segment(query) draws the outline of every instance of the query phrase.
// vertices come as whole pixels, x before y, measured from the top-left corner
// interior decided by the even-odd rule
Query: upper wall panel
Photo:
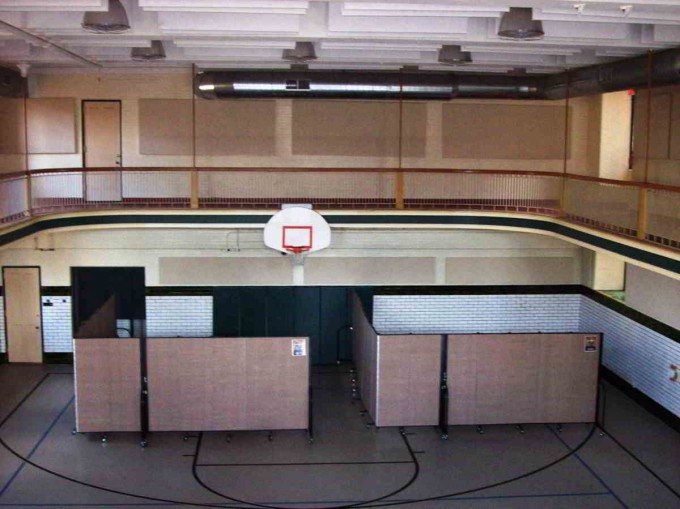
[[[507,104],[466,104],[459,102],[443,105],[442,155],[446,158],[494,159],[560,159],[564,157],[565,149],[565,109],[563,105],[547,104],[543,105],[529,104],[525,105]]]

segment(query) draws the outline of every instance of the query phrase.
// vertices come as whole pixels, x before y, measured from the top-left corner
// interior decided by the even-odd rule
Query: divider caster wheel
[[[188,434],[184,434],[182,440],[185,442],[187,442],[189,438]]]
[[[600,437],[604,437],[605,436],[605,432],[601,430],[600,429],[599,435]]]
[[[77,433],[77,429],[75,428],[73,428],[71,433],[73,434],[71,435],[76,435]]]
[[[146,448],[148,444],[148,441],[144,439],[143,438],[140,442],[140,447],[142,448]]]
[[[108,437],[107,435],[103,435],[101,439],[101,442],[105,444],[106,443],[108,442]]]
[[[269,442],[273,442],[273,434],[271,431],[268,435],[268,440]]]
[[[557,424],[556,428],[558,433],[562,433],[563,429],[562,424]]]
[[[312,437],[311,436],[308,440],[308,443],[311,445],[313,445],[315,441],[316,440]]]
[[[484,430],[482,426],[476,426],[476,430],[478,434],[482,435],[484,434]]]
[[[444,434],[446,433],[442,434],[441,434],[440,438],[442,439],[440,440],[448,440],[448,434]]]

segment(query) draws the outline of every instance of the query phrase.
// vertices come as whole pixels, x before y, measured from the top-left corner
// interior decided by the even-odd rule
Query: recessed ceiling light
[[[498,35],[503,38],[517,40],[532,40],[541,39],[544,35],[542,24],[541,20],[532,20],[532,8],[523,8],[511,7],[509,11],[505,13],[501,19]]]
[[[306,62],[317,58],[315,51],[314,44],[311,42],[296,42],[294,49],[283,49],[282,59],[295,62]]]
[[[124,32],[130,29],[130,26],[127,14],[120,0],[109,0],[108,4],[109,6],[107,11],[90,11],[85,13],[81,26],[84,29],[91,32],[105,34],[115,34]]]
[[[131,56],[132,60],[141,61],[148,61],[161,60],[166,58],[166,56],[163,44],[161,40],[151,40],[151,47],[136,47],[131,49]]]
[[[439,50],[438,61],[441,63],[458,65],[472,62],[470,52],[462,51],[461,46],[457,45],[445,45]]]

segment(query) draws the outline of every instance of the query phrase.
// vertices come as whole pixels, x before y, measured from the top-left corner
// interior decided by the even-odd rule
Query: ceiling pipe
[[[315,98],[432,99],[447,100],[456,97],[489,97],[504,98],[537,97],[541,92],[539,79],[532,77],[518,77],[499,75],[489,76],[435,72],[363,71],[220,71],[200,73],[197,79],[195,93],[205,99],[215,99],[239,97],[258,98],[291,97]]]
[[[49,47],[62,54],[87,66],[101,68],[102,66],[96,62],[80,55],[59,45],[44,37],[36,35],[28,31],[1,20],[0,21],[0,28],[16,35],[17,35],[26,41],[31,42],[43,47]]]
[[[198,75],[195,88],[196,95],[205,99],[238,98],[295,98],[400,99],[447,100],[457,98],[564,99],[567,95],[567,84],[570,98],[645,86],[648,81],[648,56],[642,56],[610,63],[576,69],[566,72],[553,75],[519,75],[439,72],[351,71],[288,70],[206,71]],[[659,85],[680,83],[680,47],[652,54],[652,83]]]

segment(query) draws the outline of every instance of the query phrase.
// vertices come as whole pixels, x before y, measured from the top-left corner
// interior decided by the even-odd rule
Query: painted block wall
[[[191,337],[208,337],[213,335],[213,296],[152,296],[146,298],[147,326],[147,337],[172,337],[176,336]]]
[[[67,352],[72,352],[72,319],[71,296],[42,296],[42,303],[43,325],[43,336],[44,350],[46,353]]]
[[[568,295],[378,295],[374,296],[373,325],[380,334],[390,334],[467,333],[547,332],[570,332],[579,330],[579,317],[580,295]]]
[[[603,365],[674,414],[680,416],[680,386],[670,380],[671,374],[670,365],[680,363],[680,344],[667,337],[652,330],[582,295],[580,318],[580,327],[582,331],[600,331],[604,333]]]
[[[499,295],[491,296],[445,295],[435,296],[413,295],[391,296],[374,296],[373,323],[380,334],[420,334],[442,332],[465,333],[548,332],[602,332],[604,336],[603,365],[674,414],[680,416],[680,394],[675,383],[670,381],[670,365],[680,362],[680,344],[598,303],[583,295]]]

